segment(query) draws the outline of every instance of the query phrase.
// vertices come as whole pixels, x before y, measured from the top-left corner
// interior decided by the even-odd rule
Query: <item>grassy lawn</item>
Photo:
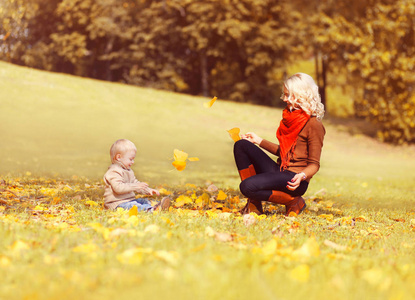
[[[253,131],[272,141],[281,116],[281,109],[229,102],[219,99],[209,110],[202,105],[209,99],[116,84],[33,70],[0,62],[0,122],[1,126],[0,203],[0,273],[3,279],[0,289],[0,299],[103,299],[136,297],[162,299],[319,299],[333,297],[337,299],[415,299],[415,208],[415,151],[413,146],[398,147],[382,144],[361,133],[366,131],[360,124],[329,118],[323,120],[327,131],[320,170],[313,179],[306,195],[308,209],[298,217],[283,217],[283,207],[267,206],[268,216],[244,218],[234,212],[245,203],[238,189],[239,180],[232,156],[233,143],[226,130],[239,126],[242,132]],[[154,214],[102,210],[102,177],[109,164],[109,147],[118,138],[128,138],[138,146],[139,151],[134,170],[140,179],[171,194],[175,201],[170,212]],[[190,162],[183,172],[176,171],[171,164],[175,147],[199,158],[200,162]],[[208,191],[207,186],[213,182],[227,197],[219,202],[218,191]],[[206,193],[211,201],[201,206],[197,199]]]

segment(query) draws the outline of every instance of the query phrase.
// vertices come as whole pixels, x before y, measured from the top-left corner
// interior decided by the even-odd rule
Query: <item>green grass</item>
[[[380,143],[362,133],[367,131],[360,123],[329,118],[323,120],[327,131],[319,173],[312,179],[306,198],[309,209],[297,218],[284,218],[281,208],[250,226],[245,226],[241,217],[222,213],[218,210],[203,211],[175,209],[165,214],[139,214],[135,220],[121,213],[101,209],[103,189],[101,178],[109,165],[109,147],[117,138],[128,138],[138,146],[139,152],[134,169],[139,178],[156,187],[164,186],[177,194],[205,192],[206,182],[212,182],[231,196],[239,195],[238,188],[239,181],[232,155],[233,143],[225,130],[239,126],[242,132],[254,131],[265,138],[275,141],[275,132],[281,117],[280,109],[224,101],[220,98],[209,110],[202,105],[209,99],[98,81],[51,73],[0,63],[0,122],[1,126],[0,169],[0,274],[3,279],[0,288],[0,299],[108,299],[112,298],[237,299],[319,299],[414,299],[415,261],[414,245],[415,216],[415,158],[413,146],[397,147]],[[183,172],[176,171],[171,164],[175,147],[201,159],[197,162],[190,162]],[[292,254],[314,238],[320,250],[320,255],[300,258]],[[294,273],[304,267],[311,273],[305,281]],[[346,248],[338,249],[327,246],[326,239]],[[99,203],[97,207],[88,207],[88,199]],[[136,261],[125,261],[132,250]],[[79,252],[74,249],[83,245],[90,245]],[[197,187],[182,186],[191,182]]]
[[[210,99],[86,79],[60,74],[56,74],[0,63],[0,122],[2,128],[0,154],[2,161],[0,165],[0,174],[23,174],[29,171],[34,177],[49,176],[68,178],[74,176],[101,179],[109,164],[109,148],[116,139],[127,138],[133,141],[139,150],[134,168],[138,178],[153,185],[215,182],[218,186],[238,188],[239,178],[235,169],[232,153],[233,143],[226,130],[239,126],[242,132],[253,131],[270,140],[276,140],[275,132],[281,117],[281,109],[229,102],[220,99],[209,109],[203,107],[203,103]],[[347,126],[341,125],[333,118],[324,121],[327,130],[320,171],[310,185],[310,194],[323,189],[338,202],[360,202],[368,200],[385,204],[394,203],[391,198],[406,202],[412,202],[415,162],[414,147],[397,147],[381,144],[361,134],[361,130],[352,123]],[[197,162],[190,162],[184,172],[177,172],[171,164],[175,147],[201,159]]]

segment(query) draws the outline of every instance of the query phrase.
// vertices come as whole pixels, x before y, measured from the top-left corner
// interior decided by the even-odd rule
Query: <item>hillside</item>
[[[202,105],[210,99],[156,90],[105,82],[36,70],[0,62],[0,94],[1,154],[0,175],[15,174],[29,174],[33,176],[82,177],[99,180],[109,165],[109,148],[116,139],[129,138],[140,148],[134,169],[140,179],[156,184],[177,184],[188,183],[203,184],[208,180],[220,186],[237,188],[239,182],[232,155],[233,142],[225,131],[233,127],[240,127],[242,132],[253,131],[268,139],[275,140],[275,132],[281,117],[281,109],[224,101],[217,95],[219,99],[209,110]],[[346,202],[352,198],[357,202],[361,200],[377,200],[386,203],[390,196],[409,202],[415,193],[414,186],[415,152],[413,147],[398,147],[382,144],[359,133],[358,129],[336,124],[333,120],[324,119],[327,132],[323,152],[321,169],[309,189],[310,194],[324,189],[334,199]],[[190,162],[183,172],[176,171],[171,164],[175,147],[201,159],[197,162]],[[397,193],[385,195],[381,190],[387,187]]]

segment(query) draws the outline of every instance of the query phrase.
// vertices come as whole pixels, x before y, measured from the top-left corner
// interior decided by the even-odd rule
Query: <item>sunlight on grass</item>
[[[174,295],[174,299],[332,299],[404,299],[411,299],[415,294],[414,234],[415,222],[414,200],[415,162],[414,148],[410,146],[397,147],[383,144],[329,120],[324,121],[327,133],[325,138],[320,171],[313,179],[305,196],[307,208],[299,217],[284,217],[282,206],[265,205],[267,215],[242,217],[237,212],[246,202],[238,189],[239,181],[232,155],[233,141],[226,130],[237,127],[243,132],[252,131],[275,142],[275,132],[281,117],[280,109],[224,101],[220,97],[210,109],[202,105],[209,99],[37,71],[0,62],[0,118],[2,133],[0,176],[0,248],[0,299],[167,299]],[[109,163],[109,147],[118,138],[131,139],[139,149],[134,170],[139,179],[170,194],[174,202],[169,212],[153,214],[103,210],[103,177]],[[178,172],[172,165],[174,148],[201,159],[187,164],[185,170]],[[207,186],[213,182],[219,191],[208,191]]]

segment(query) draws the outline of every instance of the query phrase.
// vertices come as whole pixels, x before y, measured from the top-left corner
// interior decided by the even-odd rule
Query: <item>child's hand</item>
[[[138,190],[148,190],[149,188],[147,183],[143,182],[137,182],[136,185]]]
[[[155,195],[159,196],[160,194],[160,192],[158,190],[149,188],[148,191],[150,195]]]

